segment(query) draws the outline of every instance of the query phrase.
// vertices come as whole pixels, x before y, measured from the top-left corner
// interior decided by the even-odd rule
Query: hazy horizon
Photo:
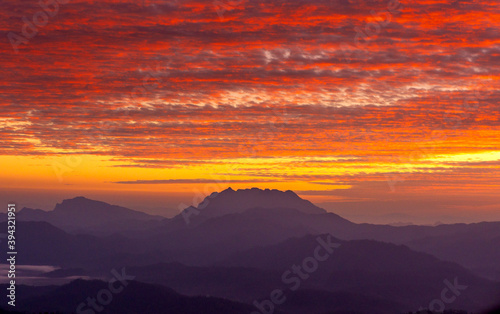
[[[294,191],[301,197],[330,212],[336,213],[347,219],[357,223],[373,223],[380,224],[407,223],[431,225],[438,223],[475,223],[485,221],[500,221],[500,213],[496,212],[496,207],[485,205],[486,209],[481,209],[477,204],[477,200],[464,198],[449,202],[433,199],[429,200],[415,199],[395,199],[376,202],[355,200],[347,201],[327,202],[315,201],[315,197],[308,192]],[[150,214],[163,216],[169,218],[179,214],[182,210],[191,205],[196,206],[201,202],[199,194],[194,192],[181,195],[174,193],[161,192],[149,193],[139,192],[126,194],[120,191],[110,192],[97,191],[71,192],[48,192],[44,190],[30,190],[31,201],[18,202],[19,208],[27,207],[49,211],[53,210],[55,205],[63,200],[81,196],[91,199],[140,211]],[[0,199],[6,203],[16,199],[16,194],[25,195],[26,191],[0,191]],[[478,209],[473,212],[465,210],[464,199]],[[436,203],[443,209],[436,214]],[[12,199],[8,199],[5,195],[10,195]],[[241,189],[253,187],[249,186]]]

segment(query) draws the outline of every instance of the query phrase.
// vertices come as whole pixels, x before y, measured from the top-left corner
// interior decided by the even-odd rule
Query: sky
[[[0,136],[0,200],[48,210],[63,199],[83,195],[169,217],[215,191],[253,187],[292,190],[327,209],[360,221],[398,212],[398,220],[418,217],[454,221],[500,220],[500,36],[500,3],[492,0],[449,1],[345,0],[278,1],[216,0],[130,1],[32,0],[4,0],[0,14]]]

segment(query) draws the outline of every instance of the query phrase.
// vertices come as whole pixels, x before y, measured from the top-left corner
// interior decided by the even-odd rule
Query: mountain
[[[222,259],[234,252],[258,246],[275,244],[294,236],[323,233],[325,229],[344,229],[353,224],[337,215],[332,213],[316,214],[307,214],[296,209],[282,208],[250,208],[243,212],[218,216],[187,225],[185,220],[173,219],[160,231],[143,242],[152,249],[156,246],[176,252],[177,261],[191,265],[207,265]]]
[[[500,267],[496,262],[500,253],[497,243],[500,236],[500,222],[431,226],[394,226],[353,223],[333,213],[325,212],[291,192],[253,189],[235,191],[228,189],[206,198],[198,215],[191,215],[192,223],[187,223],[182,214],[173,219],[164,219],[117,206],[80,197],[62,202],[52,212],[24,209],[18,214],[19,223],[25,220],[45,220],[65,231],[99,236],[99,238],[85,238],[89,243],[82,243],[83,238],[72,238],[67,235],[61,236],[68,243],[57,248],[62,254],[44,256],[44,261],[66,266],[83,267],[93,262],[76,249],[86,245],[93,249],[100,263],[107,265],[117,262],[133,260],[155,262],[179,262],[189,265],[207,266],[224,259],[236,252],[262,246],[273,245],[292,237],[300,237],[310,234],[329,233],[342,240],[353,240],[368,239],[399,244],[406,244],[415,250],[430,253],[444,260],[457,262],[488,278],[499,279]],[[43,227],[38,234],[25,239],[25,245],[33,248],[28,259],[39,265],[43,253],[54,250],[53,243],[59,239],[55,236],[45,237]],[[238,206],[234,213],[220,215],[219,207],[228,212],[232,205]],[[236,195],[244,195],[245,202],[238,203]],[[122,235],[120,239],[107,237],[115,233]],[[278,206],[282,200],[287,206]]]
[[[97,259],[114,253],[121,247],[127,246],[127,239],[119,236],[109,237],[98,237],[90,235],[76,235],[70,234],[46,222],[40,222],[18,221],[16,224],[16,237],[17,259],[28,265],[47,265],[68,267],[77,266],[86,266],[93,265]],[[7,241],[1,241],[0,246],[4,255],[7,251]],[[3,230],[7,230],[7,222],[1,222],[0,227]]]
[[[150,262],[179,262],[190,265],[207,266],[224,259],[236,252],[260,246],[273,245],[292,237],[300,237],[309,234],[329,233],[343,240],[369,239],[398,244],[407,244],[415,250],[430,253],[444,260],[457,262],[488,278],[497,279],[500,268],[492,254],[498,254],[498,238],[500,223],[496,222],[475,224],[462,224],[433,226],[411,226],[397,227],[382,225],[358,224],[352,223],[333,213],[315,214],[307,214],[296,209],[276,208],[272,209],[252,208],[240,213],[230,214],[206,219],[195,224],[188,224],[182,219],[163,220],[158,226],[147,227],[149,222],[134,221],[132,228],[146,228],[139,232],[127,232],[120,238],[84,238],[93,243],[86,243],[95,253],[94,259],[80,255],[87,250],[78,249],[84,247],[83,236],[77,239],[67,237],[70,235],[45,237],[42,229],[35,234],[36,227],[19,235],[33,234],[22,241],[27,246],[31,246],[29,260],[37,264],[44,253],[56,250],[62,254],[56,255],[46,254],[43,260],[52,265],[63,265],[69,267],[83,267],[90,261],[107,265],[125,261],[131,265],[138,265],[146,260]],[[59,239],[73,239],[66,244],[54,248],[53,243]],[[70,254],[71,250],[78,251]]]
[[[295,209],[301,212],[309,214],[322,214],[327,212],[325,210],[316,206],[310,202],[301,198],[291,190],[284,191],[266,189],[264,190],[256,188],[235,190],[229,188],[219,193],[215,192],[208,196],[196,207],[192,206],[185,209],[179,216],[183,217],[196,216],[207,218],[215,217],[230,214],[241,213],[252,208],[260,208],[264,209],[281,208]]]
[[[160,221],[165,219],[164,217],[151,215],[138,211],[115,205],[111,205],[107,203],[88,199],[84,197],[74,197],[76,198],[64,200],[62,203],[58,203],[52,211],[45,211],[38,209],[24,208],[17,214],[17,219],[21,221],[45,221],[65,230],[75,233],[89,233],[103,235],[115,233],[125,233],[155,227],[160,225]]]
[[[44,312],[74,313],[95,313],[92,308],[103,314],[134,314],[138,313],[147,314],[175,313],[182,314],[218,314],[223,313],[232,314],[251,313],[253,309],[251,305],[244,304],[218,298],[201,296],[193,297],[184,296],[167,287],[142,283],[135,281],[126,282],[123,286],[117,280],[113,291],[107,282],[94,280],[92,281],[76,280],[66,285],[50,289],[46,287],[34,288],[35,292],[33,292],[27,297],[20,293],[16,302],[16,310],[29,311],[39,313],[42,308]],[[94,298],[95,305],[91,305],[89,298]],[[2,306],[6,308],[6,301],[2,300]],[[6,284],[1,286],[6,289]],[[24,289],[21,285],[18,289]],[[41,291],[36,295],[37,290]]]
[[[407,312],[423,307],[441,293],[445,279],[452,283],[455,278],[469,287],[453,305],[463,309],[479,310],[498,297],[497,284],[480,278],[475,274],[494,275],[498,267],[497,259],[500,222],[432,226],[394,226],[353,223],[333,213],[312,211],[307,212],[313,205],[293,193],[255,189],[234,191],[229,189],[205,199],[209,202],[199,207],[199,214],[191,216],[193,223],[187,223],[183,215],[170,219],[150,221],[148,215],[100,202],[80,198],[63,201],[50,214],[59,217],[75,217],[85,212],[92,216],[101,216],[104,222],[101,228],[113,229],[113,218],[122,213],[131,218],[126,230],[142,230],[111,235],[72,234],[47,222],[28,222],[20,220],[17,225],[18,257],[24,264],[63,266],[62,275],[72,273],[69,269],[81,268],[84,273],[99,279],[117,265],[134,268],[139,280],[167,286],[187,295],[212,295],[250,304],[256,299],[264,300],[272,290],[280,286],[282,272],[292,265],[310,256],[314,238],[325,233],[333,235],[343,246],[313,275],[318,278],[305,281],[300,291],[290,292],[289,302],[280,309],[288,313],[303,313],[306,307],[326,313],[325,309],[342,311],[357,303],[368,304],[382,312],[396,308]],[[271,195],[288,200],[286,206],[262,196],[234,205],[234,193]],[[327,302],[329,298],[333,300],[345,298],[338,308]],[[318,291],[318,304],[314,305],[306,302]],[[43,211],[27,210],[34,217],[47,215]],[[95,222],[89,217],[81,225],[90,225]],[[477,273],[473,273],[461,266],[466,266]],[[425,254],[415,251],[430,253],[440,258]],[[0,228],[7,229],[5,222]],[[231,206],[238,207],[233,212]]]
[[[426,307],[434,299],[441,294],[446,285],[445,280],[467,286],[453,305],[459,308],[471,311],[485,310],[500,296],[500,283],[481,278],[458,264],[442,261],[431,255],[413,251],[405,246],[366,240],[343,241],[327,235],[314,236],[310,235],[299,238],[292,238],[276,245],[256,248],[237,253],[219,264],[221,266],[250,268],[271,271],[269,270],[283,271],[291,268],[293,264],[305,266],[304,261],[315,255],[314,251],[318,244],[318,237],[324,239],[330,238],[331,242],[340,244],[325,261],[320,262],[316,271],[310,273],[310,278],[303,281],[301,287],[310,289],[333,292],[341,291],[374,297],[377,296],[382,300],[400,304],[399,311],[418,310],[420,306]]]
[[[414,250],[430,253],[443,260],[455,261],[468,268],[485,277],[500,281],[500,265],[498,262],[500,259],[500,224],[492,222],[482,222],[484,223],[469,224],[451,234],[424,237],[410,241],[406,244]]]
[[[404,246],[366,240],[342,241],[326,235],[314,236],[310,235],[298,238],[292,238],[275,245],[256,248],[240,252],[212,266],[198,267],[188,266],[177,263],[163,263],[144,266],[130,267],[130,272],[135,274],[140,281],[166,285],[185,295],[211,295],[247,303],[257,300],[268,299],[271,291],[278,289],[285,291],[287,301],[280,309],[287,313],[325,313],[329,310],[349,310],[360,313],[399,313],[417,310],[421,307],[427,307],[447,286],[445,281],[467,286],[454,304],[463,309],[480,310],[492,305],[500,292],[500,284],[483,279],[457,264],[442,261],[428,254],[415,252]],[[301,281],[299,289],[292,292],[289,283],[285,284],[282,279],[284,272],[291,269],[293,265],[304,265],[304,261],[313,257],[318,246],[318,236],[327,242],[340,243],[327,260],[319,262],[317,270],[311,272],[309,278]],[[299,278],[292,274],[289,278]]]
[[[167,264],[163,263],[142,267],[130,268],[130,272],[135,274],[139,281],[161,284],[170,284],[172,288],[185,295],[204,295],[209,294],[214,296],[251,304],[256,300],[262,301],[268,299],[271,291],[282,288],[281,276],[284,270],[264,270],[242,267],[192,267],[179,264]],[[353,313],[396,313],[403,307],[397,302],[377,297],[360,294],[355,292],[318,290],[312,289],[305,285],[297,291],[285,290],[286,303],[276,308],[286,313],[298,313],[322,314],[329,310],[349,310]]]

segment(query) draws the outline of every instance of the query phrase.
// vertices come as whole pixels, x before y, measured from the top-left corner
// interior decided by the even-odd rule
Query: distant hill
[[[500,281],[500,223],[490,222],[479,223],[466,225],[450,234],[424,237],[410,241],[406,244],[413,249],[432,254],[441,259],[458,262],[462,265],[471,269],[485,277],[494,279]]]
[[[90,235],[76,235],[70,234],[54,226],[47,222],[38,222],[20,221],[16,223],[16,244],[18,253],[17,258],[27,265],[49,265],[67,267],[87,265],[92,265],[98,258],[111,254],[118,248],[125,245],[127,239],[118,237],[98,237]],[[2,257],[7,251],[7,241],[1,241],[0,246],[2,249]],[[4,221],[0,226],[3,230],[7,230],[7,225]]]
[[[481,310],[499,298],[498,284],[475,275],[480,274],[488,278],[497,278],[499,252],[500,222],[430,226],[395,226],[353,223],[333,213],[327,212],[302,199],[292,192],[253,189],[236,191],[229,189],[207,198],[188,223],[183,214],[171,219],[164,219],[117,206],[81,198],[63,201],[51,212],[26,209],[20,212],[16,230],[19,260],[28,265],[50,265],[64,268],[48,276],[69,276],[82,273],[99,279],[118,265],[133,268],[140,281],[164,285],[186,295],[210,295],[249,304],[254,300],[269,297],[268,293],[280,285],[282,272],[310,255],[318,235],[329,233],[342,245],[297,292],[290,293],[290,302],[280,308],[287,313],[303,313],[307,307],[321,314],[342,312],[350,307],[363,314],[363,308],[348,304],[372,304],[373,313],[392,313],[393,309],[404,311],[416,311],[440,295],[445,280],[464,282],[468,288],[453,305],[460,309]],[[23,215],[42,221],[24,221]],[[341,300],[336,308],[329,300]],[[1,241],[0,248],[6,253],[5,241]],[[0,229],[7,230],[6,222],[0,224]],[[317,291],[316,305],[311,300]]]
[[[308,214],[292,209],[271,209],[253,208],[243,212],[210,218],[193,225],[187,225],[184,220],[164,220],[157,226],[147,228],[149,222],[135,221],[134,226],[146,228],[139,232],[125,232],[122,238],[106,239],[94,238],[88,240],[96,243],[94,260],[99,257],[107,260],[107,264],[125,259],[131,263],[135,257],[139,262],[147,258],[151,262],[180,262],[193,265],[209,265],[227,257],[235,252],[259,246],[273,245],[292,237],[300,237],[309,234],[330,233],[337,237],[345,240],[362,239],[369,239],[400,244],[407,243],[413,249],[433,254],[444,260],[459,262],[487,278],[498,278],[500,267],[495,258],[488,257],[499,253],[498,238],[500,223],[494,222],[489,223],[430,226],[410,226],[398,227],[382,225],[354,224],[332,213],[316,214]],[[46,255],[48,261],[63,263],[67,266],[82,267],[86,260],[82,253],[61,253],[58,257],[45,252],[57,251],[65,252],[66,247],[62,244],[54,248],[53,243],[59,239],[56,235],[50,237],[54,240],[40,241],[45,238],[43,229],[30,229],[18,236],[32,234],[22,242],[33,247],[30,255],[34,257],[36,252]],[[107,244],[115,241],[104,251],[96,248]],[[27,257],[29,261],[40,263],[36,258]],[[85,246],[71,242],[76,248]],[[79,264],[67,264],[72,261],[79,261]],[[83,235],[76,243],[83,241]],[[83,258],[72,258],[77,255]],[[36,230],[41,232],[34,234]]]
[[[456,277],[459,283],[465,283],[468,287],[456,301],[455,305],[459,308],[474,311],[484,309],[497,299],[500,294],[500,283],[495,283],[479,277],[458,264],[442,261],[430,255],[413,251],[405,246],[366,240],[343,241],[336,239],[331,241],[341,244],[326,261],[322,262],[306,285],[318,290],[339,291],[347,291],[359,294],[372,295],[375,290],[377,295],[386,300],[391,300],[406,306],[400,310],[416,310],[420,306],[425,306],[438,295],[445,286],[443,282],[446,278],[452,282]],[[312,255],[312,251],[317,245],[317,236],[306,236],[299,238],[293,238],[273,246],[256,248],[235,254],[219,264],[225,266],[257,268],[263,270],[288,270],[293,263],[299,264],[305,258]]]
[[[374,241],[362,240],[348,241],[332,240],[341,244],[326,261],[320,263],[318,269],[302,282],[299,291],[288,291],[289,286],[282,282],[282,274],[294,265],[301,265],[304,259],[313,256],[313,251],[318,246],[317,236],[307,236],[299,238],[293,238],[272,246],[256,248],[238,253],[215,266],[199,267],[186,266],[176,263],[164,263],[130,268],[140,281],[169,285],[177,291],[188,295],[207,294],[248,303],[255,299],[265,299],[271,291],[277,288],[284,289],[290,302],[279,308],[288,313],[313,313],[305,308],[318,310],[314,313],[326,313],[325,309],[348,310],[358,313],[395,313],[418,310],[421,306],[426,308],[432,300],[441,295],[446,280],[453,282],[457,277],[458,283],[468,285],[455,304],[460,308],[475,310],[485,309],[492,304],[500,292],[500,285],[478,277],[459,265],[441,261],[430,255],[413,251],[406,247]]]
[[[45,221],[65,230],[75,233],[90,233],[103,235],[122,232],[122,233],[149,228],[160,225],[160,221],[165,219],[164,217],[151,215],[138,211],[115,205],[111,205],[107,203],[88,199],[84,197],[76,197],[72,199],[63,200],[62,203],[58,203],[52,211],[45,211],[38,209],[25,208],[21,209],[17,215],[17,219],[21,221]]]
[[[224,313],[231,314],[252,313],[252,306],[219,298],[201,296],[193,297],[188,297],[178,294],[174,290],[161,286],[132,281],[120,292],[113,294],[110,302],[106,305],[102,305],[100,313],[105,314],[158,314],[162,313],[195,314],[217,314]],[[107,282],[94,280],[93,281],[76,280],[66,285],[48,290],[44,287],[34,288],[30,296],[23,298],[22,294],[18,296],[16,303],[16,310],[36,312],[44,312],[75,313],[79,305],[86,302],[87,298],[96,298],[100,291],[109,291],[109,286]],[[85,306],[80,309],[80,313],[95,313],[90,306]],[[2,300],[2,306],[6,307],[5,301]],[[0,285],[3,289],[6,285]],[[41,291],[36,295],[37,290]]]

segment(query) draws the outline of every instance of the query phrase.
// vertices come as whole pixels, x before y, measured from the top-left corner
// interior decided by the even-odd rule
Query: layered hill
[[[43,221],[68,231],[75,233],[89,233],[101,235],[130,232],[152,227],[159,226],[161,220],[165,219],[164,217],[151,215],[138,211],[123,207],[89,199],[84,197],[76,197],[72,199],[67,199],[57,204],[52,211],[45,211],[40,209],[24,208],[17,214],[17,220],[24,221]]]

